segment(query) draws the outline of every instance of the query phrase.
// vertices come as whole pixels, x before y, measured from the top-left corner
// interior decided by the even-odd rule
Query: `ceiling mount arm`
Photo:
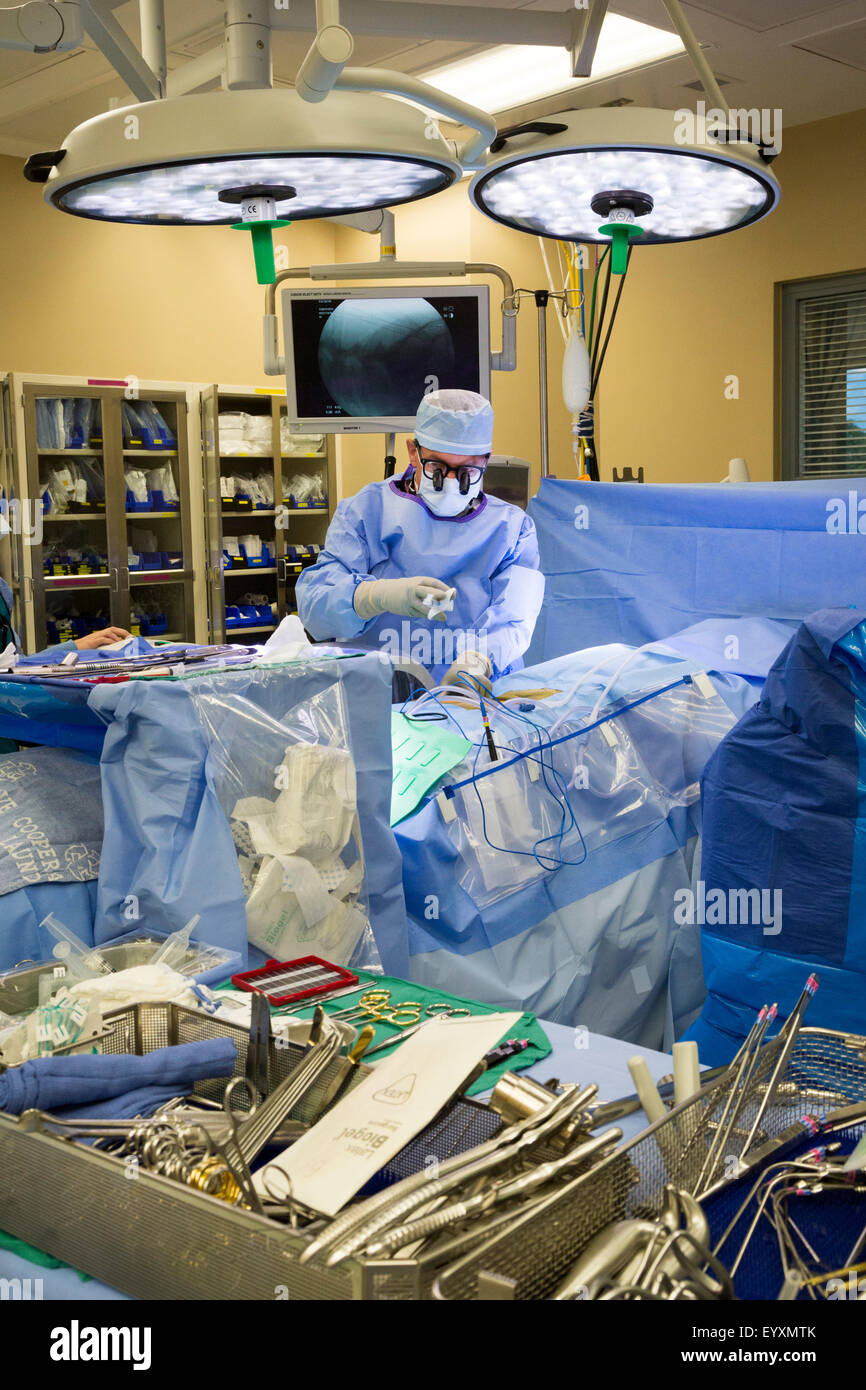
[[[481,167],[485,153],[497,131],[496,121],[487,112],[463,102],[410,75],[382,68],[353,68],[344,68],[334,85],[341,90],[366,91],[402,96],[428,108],[444,118],[469,127],[475,132],[456,148],[457,156],[464,168]]]
[[[572,77],[590,77],[602,26],[608,10],[608,0],[591,0],[588,8],[576,8],[573,12],[573,24],[571,44]]]
[[[150,101],[159,99],[162,94],[159,78],[143,58],[103,0],[86,0],[83,16],[84,29],[139,101]]]
[[[316,0],[317,33],[296,76],[296,90],[303,99],[312,102],[322,101],[331,90],[365,91],[405,97],[450,120],[469,126],[475,133],[456,148],[460,163],[465,167],[478,167],[496,131],[496,123],[487,113],[448,95],[412,76],[383,68],[346,67],[354,49],[352,35],[340,22],[340,0]],[[431,139],[438,138],[438,131],[432,131]]]
[[[717,80],[689,23],[678,0],[661,0],[692,62],[706,95],[714,107],[729,117],[729,107],[722,93]]]

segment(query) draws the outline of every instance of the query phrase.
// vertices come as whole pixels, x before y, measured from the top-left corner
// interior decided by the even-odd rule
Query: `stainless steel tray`
[[[13,1016],[30,1012],[39,1005],[39,979],[63,967],[59,959],[39,962],[25,961],[13,969],[0,974],[0,1012]],[[115,970],[119,971],[147,964],[164,938],[140,936],[129,941],[97,948],[100,954]],[[236,959],[232,953],[212,947],[213,958],[202,965],[201,970],[205,971]],[[185,974],[201,954],[202,947],[189,950],[177,966],[178,973]],[[62,984],[62,978],[57,979],[57,988]]]

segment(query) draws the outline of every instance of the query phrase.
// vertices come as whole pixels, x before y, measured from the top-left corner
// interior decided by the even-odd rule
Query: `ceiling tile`
[[[866,71],[866,22],[864,22],[821,35],[795,46],[812,53]]]
[[[730,20],[758,32],[764,32],[780,26],[838,8],[839,0],[690,0],[690,8]]]

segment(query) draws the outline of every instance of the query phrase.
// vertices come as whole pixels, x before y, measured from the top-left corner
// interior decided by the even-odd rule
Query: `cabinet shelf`
[[[69,457],[73,458],[91,455],[100,455],[104,452],[102,446],[91,446],[89,445],[78,448],[44,448],[37,445],[37,451],[39,455],[58,457]]]
[[[163,584],[174,582],[182,582],[193,577],[193,573],[188,569],[172,569],[170,570],[157,570],[129,571],[129,581],[131,587],[139,587],[150,583]]]
[[[263,518],[268,517],[272,517],[276,515],[276,508],[268,509],[253,509],[249,511],[244,510],[226,511],[222,511],[221,515],[224,517],[239,517],[250,520],[259,517]]]
[[[112,584],[111,577],[107,574],[92,574],[90,575],[55,576],[43,576],[43,582],[46,588],[56,589],[95,588],[110,588]]]
[[[53,513],[43,514],[42,522],[87,521],[101,521],[104,523],[106,519],[106,514],[103,510],[94,512],[85,512],[79,513],[75,512]]]

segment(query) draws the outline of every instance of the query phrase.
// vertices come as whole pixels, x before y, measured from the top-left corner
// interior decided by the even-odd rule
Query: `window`
[[[781,376],[782,476],[785,480],[866,475],[866,273],[792,283],[782,287],[782,371]]]

